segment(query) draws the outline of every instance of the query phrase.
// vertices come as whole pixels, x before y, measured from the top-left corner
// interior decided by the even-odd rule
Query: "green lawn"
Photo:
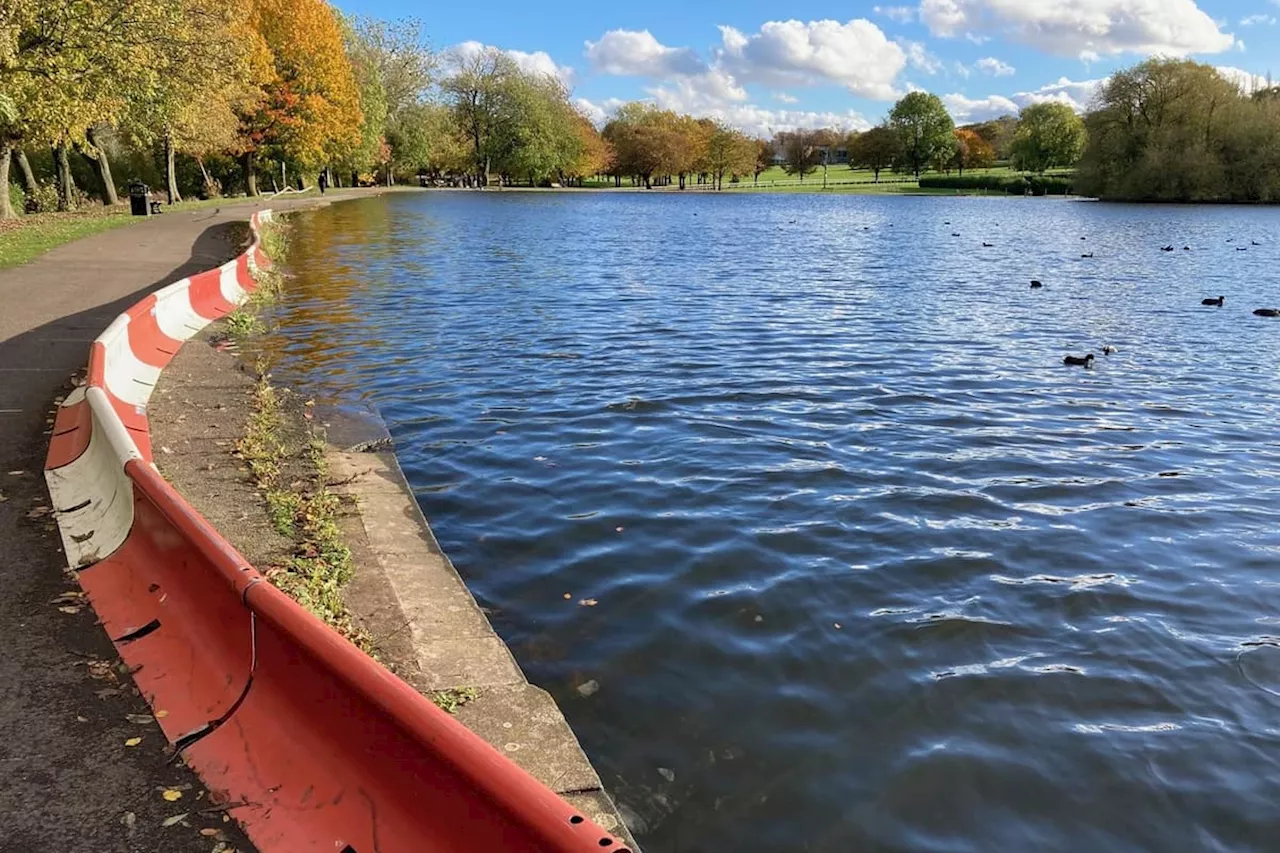
[[[131,217],[127,203],[110,208],[88,203],[84,208],[70,213],[45,213],[20,216],[17,220],[0,222],[0,269],[22,264],[59,245],[108,230],[142,221],[144,217]],[[231,199],[213,199],[206,201],[183,202],[166,210],[190,210],[214,204],[227,204]]]

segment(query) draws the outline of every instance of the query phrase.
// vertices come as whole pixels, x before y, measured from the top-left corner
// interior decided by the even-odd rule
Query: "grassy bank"
[[[51,249],[74,240],[142,221],[147,218],[131,216],[128,204],[108,206],[88,204],[75,211],[63,213],[54,212],[22,215],[14,220],[0,221],[0,268],[15,266],[27,262]],[[186,202],[164,207],[166,211],[182,211],[249,200],[224,198]]]

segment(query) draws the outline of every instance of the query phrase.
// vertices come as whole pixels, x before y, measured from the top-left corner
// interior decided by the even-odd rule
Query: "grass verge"
[[[237,444],[237,453],[249,468],[250,478],[263,497],[268,516],[277,532],[292,543],[292,554],[278,564],[264,568],[265,578],[367,653],[374,655],[372,636],[355,624],[341,593],[354,573],[352,554],[344,543],[339,524],[344,499],[327,489],[329,474],[325,452],[326,442],[305,417],[294,418],[285,403],[285,392],[272,386],[265,362],[259,362],[245,434]],[[259,290],[228,320],[230,334],[246,336],[262,328],[261,312],[279,297],[281,278],[275,271],[259,273]],[[286,240],[283,227],[275,224],[264,232],[264,244],[272,246],[272,256],[282,258]]]
[[[109,230],[145,220],[145,217],[131,217],[127,204],[108,207],[97,205],[86,205],[81,210],[65,213],[46,213],[23,215],[14,220],[0,221],[0,269],[22,264],[59,245]],[[235,200],[222,198],[202,201],[183,202],[165,209],[175,211],[195,209],[215,204],[226,204]]]

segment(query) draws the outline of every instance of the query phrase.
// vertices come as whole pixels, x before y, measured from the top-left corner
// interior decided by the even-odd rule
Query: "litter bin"
[[[132,216],[149,216],[148,197],[149,189],[147,185],[139,181],[134,181],[129,184],[129,192]]]

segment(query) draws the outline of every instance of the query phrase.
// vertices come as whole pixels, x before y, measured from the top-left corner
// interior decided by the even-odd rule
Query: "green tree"
[[[1026,171],[1043,172],[1049,169],[1075,166],[1084,149],[1086,137],[1084,121],[1068,105],[1050,102],[1029,106],[1022,111],[1011,150],[1014,167]]]
[[[953,133],[954,124],[941,100],[934,94],[918,91],[910,93],[896,103],[889,114],[888,123],[898,136],[901,155],[901,164],[918,178],[923,168],[936,161],[946,162],[952,157],[956,143]]]
[[[519,101],[518,94],[519,70],[512,58],[493,48],[459,59],[457,71],[443,82],[442,89],[452,108],[454,122],[470,142],[473,174],[479,186],[487,186],[495,159],[505,156],[510,146],[519,118]]]
[[[774,146],[767,140],[757,138],[754,142],[755,152],[755,161],[752,169],[753,177],[753,184],[758,185],[758,179],[761,174],[773,166]]]
[[[893,128],[882,124],[858,135],[851,144],[849,151],[851,165],[874,171],[875,183],[879,182],[881,171],[894,165],[901,152],[900,136]]]
[[[721,122],[716,122],[708,138],[705,159],[707,170],[711,176],[716,189],[722,189],[724,175],[745,175],[755,167],[757,150],[754,140]]]

